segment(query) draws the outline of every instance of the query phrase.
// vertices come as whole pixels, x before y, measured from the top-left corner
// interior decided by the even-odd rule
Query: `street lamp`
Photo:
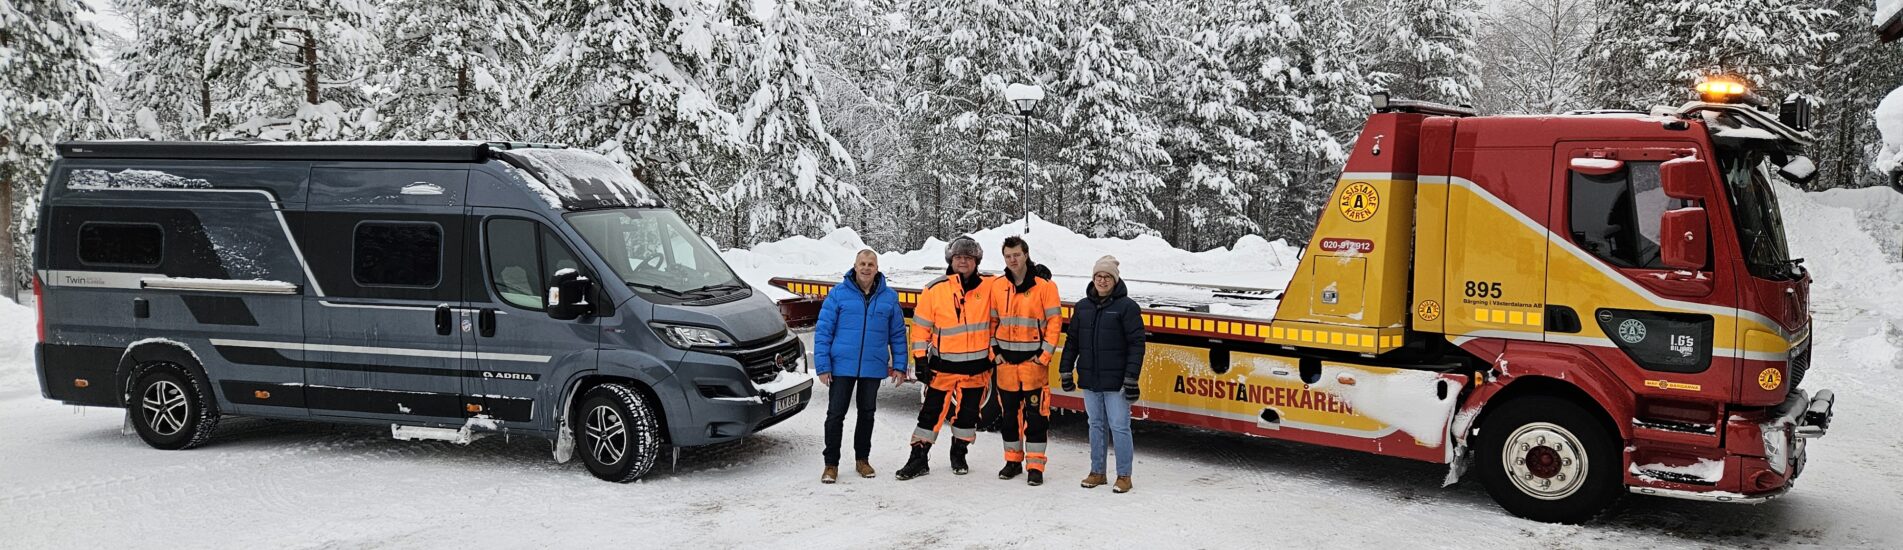
[[[1005,96],[1017,109],[1023,123],[1024,132],[1020,139],[1021,161],[1025,163],[1025,175],[1021,200],[1021,212],[1025,217],[1025,234],[1030,232],[1028,204],[1029,184],[1032,178],[1029,167],[1028,147],[1029,125],[1029,118],[1036,104],[1045,97],[1043,90],[1039,86],[1013,83],[1006,88]]]

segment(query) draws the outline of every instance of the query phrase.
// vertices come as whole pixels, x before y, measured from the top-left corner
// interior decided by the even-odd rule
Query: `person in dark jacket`
[[[1090,473],[1081,484],[1086,489],[1106,484],[1106,447],[1114,444],[1118,478],[1112,490],[1121,494],[1130,491],[1133,447],[1130,425],[1131,405],[1140,398],[1139,381],[1145,354],[1145,328],[1139,306],[1127,296],[1127,288],[1120,276],[1119,261],[1107,255],[1096,261],[1086,299],[1075,303],[1068,327],[1059,370],[1062,389],[1068,393],[1082,389],[1088,418],[1091,459]]]
[[[825,422],[825,437],[823,483],[836,482],[844,419],[848,408],[856,401],[858,410],[854,438],[856,471],[862,478],[873,478],[876,471],[868,464],[879,381],[890,378],[896,386],[905,379],[906,331],[904,315],[896,294],[886,283],[883,274],[879,272],[877,254],[870,250],[861,250],[855,260],[855,265],[824,299],[814,336],[814,363],[821,383],[829,387],[829,404]]]

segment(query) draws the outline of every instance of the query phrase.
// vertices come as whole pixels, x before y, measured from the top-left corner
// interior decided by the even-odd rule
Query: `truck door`
[[[358,167],[313,167],[308,207],[294,226],[324,294],[307,297],[305,359],[306,403],[312,414],[374,419],[409,424],[461,424],[465,415],[462,331],[473,330],[473,319],[461,316],[463,277],[465,170]]]
[[[593,316],[567,321],[550,318],[544,308],[551,275],[562,269],[579,269],[585,274],[590,272],[565,240],[538,215],[518,210],[494,208],[473,208],[468,235],[480,242],[480,253],[471,253],[465,260],[465,269],[476,275],[465,295],[476,320],[476,330],[465,335],[465,346],[475,352],[464,357],[476,375],[471,403],[483,406],[482,412],[497,420],[553,428],[546,399],[559,398],[564,380],[551,379],[555,368],[566,357],[579,354],[592,355],[598,346],[599,325]]]
[[[1547,291],[1552,315],[1546,325],[1547,340],[1584,346],[1640,392],[1666,395],[1729,390],[1730,383],[1721,375],[1730,368],[1712,369],[1715,349],[1731,349],[1736,338],[1728,321],[1736,316],[1735,288],[1718,255],[1708,251],[1702,269],[1671,269],[1661,257],[1661,222],[1668,211],[1704,207],[1703,201],[1667,197],[1661,181],[1661,164],[1674,159],[1702,157],[1695,143],[1602,143],[1566,142],[1555,149],[1554,226],[1561,234],[1550,242],[1549,260],[1553,265]],[[1708,209],[1707,246],[1721,241],[1711,227],[1727,218]],[[1704,189],[1704,197],[1722,197],[1716,189]]]

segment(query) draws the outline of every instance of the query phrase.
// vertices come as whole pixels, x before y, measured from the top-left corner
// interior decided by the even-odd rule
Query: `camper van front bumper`
[[[790,418],[805,408],[812,398],[814,378],[805,364],[803,347],[797,337],[790,338],[751,350],[732,352],[688,351],[676,367],[676,379],[681,382],[691,414],[684,416],[669,413],[670,429],[675,444],[685,446],[704,445],[736,440]]]

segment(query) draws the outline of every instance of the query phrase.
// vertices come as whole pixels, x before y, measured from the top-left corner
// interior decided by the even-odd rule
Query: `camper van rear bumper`
[[[38,343],[35,347],[35,355],[41,382],[42,397],[69,404],[85,406],[120,407],[117,392],[119,384],[115,377],[117,366],[123,352],[122,348],[60,344]]]

